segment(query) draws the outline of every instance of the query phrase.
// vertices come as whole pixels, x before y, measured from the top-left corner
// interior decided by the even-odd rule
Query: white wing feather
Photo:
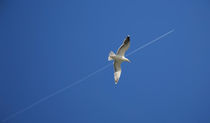
[[[128,49],[130,45],[130,38],[131,37],[127,36],[123,43],[120,47],[117,52],[117,55],[122,56],[124,56],[125,53]]]
[[[114,66],[114,70],[115,70],[114,74],[115,84],[116,82],[116,85],[119,80],[121,73],[121,62],[120,61],[116,61],[115,59]]]

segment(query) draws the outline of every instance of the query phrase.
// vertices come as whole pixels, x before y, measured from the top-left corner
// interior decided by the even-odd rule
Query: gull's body
[[[130,45],[130,38],[131,37],[127,36],[123,43],[120,47],[117,52],[117,54],[113,54],[115,53],[111,51],[108,58],[109,61],[114,60],[114,70],[115,70],[114,74],[115,84],[117,84],[119,80],[121,73],[121,63],[125,61],[128,62],[130,62],[129,59],[128,59],[124,56],[126,51],[127,51]]]

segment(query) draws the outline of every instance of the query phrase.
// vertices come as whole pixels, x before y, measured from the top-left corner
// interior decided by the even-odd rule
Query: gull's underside
[[[124,61],[130,62],[129,59],[125,58],[125,53],[128,49],[130,45],[130,38],[131,37],[127,36],[123,43],[119,48],[116,54],[113,54],[115,53],[111,51],[108,58],[109,61],[114,60],[114,74],[115,84],[117,84],[119,80],[121,73],[121,63]]]

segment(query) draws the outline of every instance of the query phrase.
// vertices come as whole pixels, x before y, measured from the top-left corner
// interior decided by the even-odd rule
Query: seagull
[[[125,39],[123,43],[119,48],[116,54],[112,51],[110,52],[108,57],[108,61],[114,60],[114,74],[115,84],[116,86],[118,82],[121,74],[121,63],[125,61],[130,63],[130,60],[129,59],[125,57],[125,53],[128,49],[130,45],[130,36],[128,35]]]

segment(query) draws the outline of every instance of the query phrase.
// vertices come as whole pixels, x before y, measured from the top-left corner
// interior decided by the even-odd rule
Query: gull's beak
[[[129,63],[132,63],[130,62],[132,61],[128,60]]]

